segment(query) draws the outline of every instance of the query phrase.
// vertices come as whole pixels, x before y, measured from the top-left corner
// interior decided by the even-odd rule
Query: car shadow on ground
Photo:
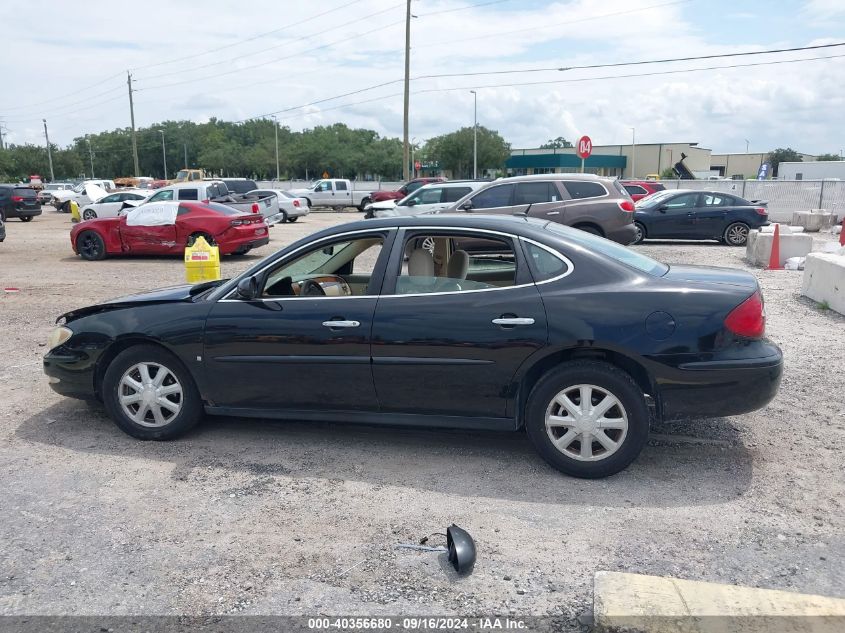
[[[523,432],[512,433],[422,429],[315,422],[296,422],[209,416],[185,437],[169,442],[141,442],[126,435],[113,424],[100,406],[71,400],[60,402],[21,422],[15,434],[23,440],[91,454],[155,460],[173,463],[173,479],[187,481],[194,470],[222,469],[239,471],[259,477],[274,476],[360,481],[378,486],[400,486],[452,495],[568,505],[669,507],[726,503],[744,494],[751,482],[752,456],[739,440],[737,431],[725,418],[699,420],[681,426],[663,425],[637,460],[623,472],[603,480],[580,480],[562,475],[541,461]],[[672,435],[675,428],[685,435]]]

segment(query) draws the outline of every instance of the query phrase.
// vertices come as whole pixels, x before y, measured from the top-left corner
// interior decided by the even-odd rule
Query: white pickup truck
[[[300,198],[306,199],[309,207],[329,207],[333,208],[356,207],[362,212],[371,201],[371,191],[354,190],[352,181],[344,179],[320,179],[308,188],[293,189],[289,192]]]
[[[221,180],[204,180],[200,181],[185,182],[169,185],[158,190],[143,203],[169,200],[190,201],[212,201],[224,204],[245,213],[258,212],[264,216],[268,224],[275,224],[282,220],[284,216],[280,212],[278,201],[276,195],[243,195],[230,192],[225,182]]]

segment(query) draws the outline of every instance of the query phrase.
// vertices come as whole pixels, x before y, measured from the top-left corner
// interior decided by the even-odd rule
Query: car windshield
[[[74,193],[84,193],[85,187],[85,183],[80,183],[73,188]]]
[[[654,193],[639,200],[634,204],[638,208],[649,208],[657,204],[665,198],[677,192],[677,190],[662,190]]]
[[[659,277],[664,275],[669,269],[668,265],[659,262],[619,244],[598,236],[553,222],[549,222],[544,229],[564,237],[568,240],[587,250],[600,253],[615,260],[648,274]]]

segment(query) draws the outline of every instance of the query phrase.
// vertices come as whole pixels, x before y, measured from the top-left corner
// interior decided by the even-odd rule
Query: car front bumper
[[[739,415],[762,408],[774,398],[778,391],[783,371],[783,356],[779,347],[766,341],[759,350],[764,355],[741,359],[699,361],[682,363],[666,372],[656,380],[662,416],[665,420],[696,417],[714,417]]]
[[[97,397],[94,386],[95,360],[86,354],[75,352],[70,352],[62,348],[58,348],[47,353],[43,359],[43,369],[51,388],[60,395],[80,399],[93,399]]]

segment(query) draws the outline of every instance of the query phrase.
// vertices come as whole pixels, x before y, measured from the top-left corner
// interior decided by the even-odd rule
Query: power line
[[[335,12],[352,5],[360,2],[363,0],[353,0],[350,2],[333,8],[300,21],[269,31],[219,47],[206,50],[202,52],[166,61],[134,67],[130,70],[138,70],[166,65],[192,59],[223,50],[258,39],[301,25],[330,13]]]
[[[482,7],[505,3],[513,0],[488,0],[490,1],[480,3],[451,9],[423,13],[417,14],[420,18],[429,16],[462,11]]]
[[[122,72],[118,74],[108,77],[94,84],[85,87],[73,92],[65,94],[59,97],[54,97],[48,100],[29,104],[0,108],[4,111],[23,109],[27,109],[48,103],[52,103],[57,99],[62,99],[79,94],[103,84],[117,77],[122,76]]]

